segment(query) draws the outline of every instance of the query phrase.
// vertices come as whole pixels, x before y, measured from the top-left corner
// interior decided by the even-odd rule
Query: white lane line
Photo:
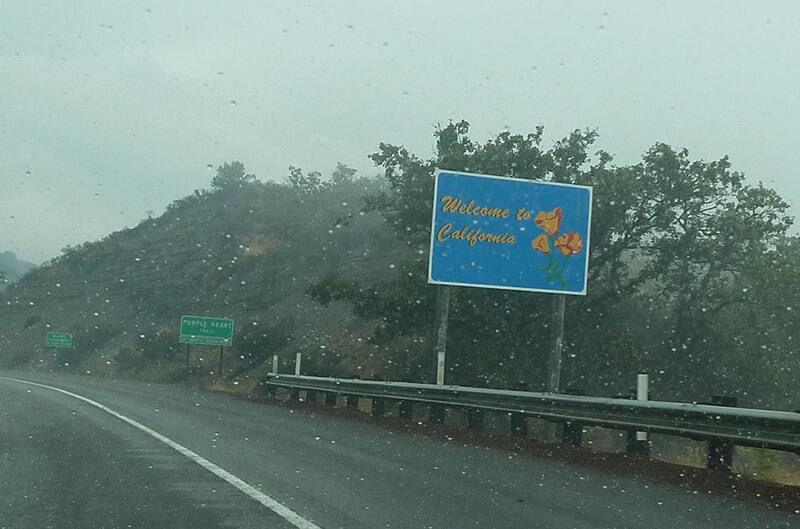
[[[25,380],[1,376],[1,379],[48,389],[61,393],[85,402],[129,424],[155,438],[227,482],[274,512],[299,529],[321,529],[321,528],[271,497],[263,493],[244,481],[180,444],[168,438],[146,426],[111,409],[102,404],[88,398],[59,388]]]

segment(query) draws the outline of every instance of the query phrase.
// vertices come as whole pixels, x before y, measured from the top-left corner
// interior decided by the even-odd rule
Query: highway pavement
[[[371,423],[343,419],[334,415],[297,413],[286,407],[246,401],[221,394],[173,386],[85,376],[0,371],[0,528],[282,528],[327,529],[418,528],[422,529],[503,528],[605,529],[610,528],[747,528],[758,529],[800,527],[799,515],[725,497],[617,475],[531,454],[518,454],[387,429]]]

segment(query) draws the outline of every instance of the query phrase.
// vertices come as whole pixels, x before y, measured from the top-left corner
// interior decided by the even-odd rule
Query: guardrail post
[[[528,426],[527,415],[519,413],[510,413],[510,423],[511,431],[512,435],[522,436],[526,436],[528,432]]]
[[[385,412],[385,399],[373,398],[372,399],[371,415],[374,417],[380,417],[384,416]]]
[[[326,392],[325,395],[325,400],[324,404],[327,406],[331,407],[335,407],[336,405],[338,394],[333,392]]]
[[[273,355],[272,366],[272,374],[278,374],[278,355]]]
[[[468,411],[468,416],[467,420],[469,428],[475,428],[479,429],[483,427],[484,421],[484,410],[477,408],[469,408]]]
[[[734,448],[734,442],[726,439],[711,439],[708,443],[707,466],[710,469],[730,472],[732,467]],[[711,400],[711,405],[735,407],[738,403],[738,399],[734,397],[714,395]]]
[[[295,374],[296,376],[300,376],[301,370],[301,357],[302,355],[299,351],[297,354],[296,352],[295,370]]]
[[[571,421],[563,423],[562,437],[562,441],[567,444],[578,447],[582,445],[582,425]]]
[[[399,406],[399,417],[413,418],[413,401],[400,401]]]
[[[430,409],[429,418],[429,422],[434,423],[443,423],[445,414],[445,406],[440,404],[431,404]]]

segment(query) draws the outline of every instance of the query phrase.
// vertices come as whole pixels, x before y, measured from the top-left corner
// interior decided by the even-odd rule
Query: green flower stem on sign
[[[559,261],[556,251],[550,251],[548,254],[550,259],[548,265],[541,265],[540,268],[547,273],[545,281],[552,282],[556,280],[565,288],[569,285],[562,272],[567,263],[568,258],[567,254],[563,256],[562,262]],[[548,237],[548,241],[550,248],[555,248],[555,238],[551,237]]]

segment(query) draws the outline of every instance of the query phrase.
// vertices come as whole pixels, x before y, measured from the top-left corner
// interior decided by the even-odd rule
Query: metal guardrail
[[[269,386],[383,399],[498,411],[537,417],[550,420],[631,431],[643,431],[669,434],[703,440],[723,440],[739,445],[769,448],[800,453],[800,413],[659,401],[647,401],[467,387],[305,376],[270,374],[265,381]]]

